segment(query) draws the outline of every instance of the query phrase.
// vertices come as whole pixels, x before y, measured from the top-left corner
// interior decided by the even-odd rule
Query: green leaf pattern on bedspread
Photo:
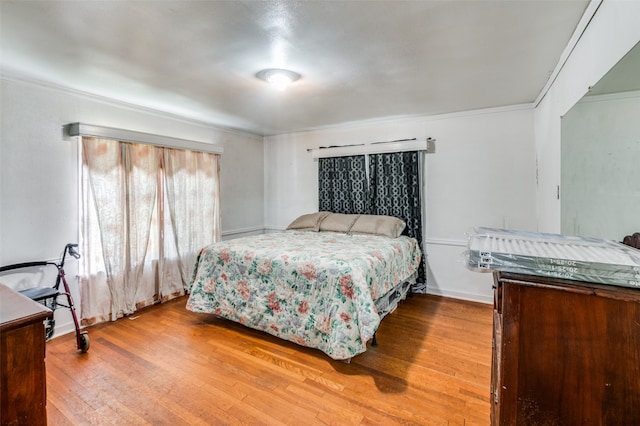
[[[421,254],[415,239],[403,236],[395,239],[371,235],[354,235],[330,232],[295,231],[291,230],[220,242],[207,247],[200,252],[194,273],[187,309],[197,312],[210,313],[274,335],[301,345],[320,349],[335,360],[348,359],[366,350],[366,342],[372,337],[381,322],[373,302],[413,274],[419,265]]]

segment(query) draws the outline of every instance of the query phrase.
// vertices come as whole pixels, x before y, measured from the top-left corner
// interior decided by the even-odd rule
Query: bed
[[[303,346],[319,349],[335,360],[348,360],[365,351],[367,342],[373,338],[382,318],[396,307],[397,303],[405,297],[415,275],[421,258],[421,251],[416,240],[399,234],[405,223],[395,218],[361,215],[342,215],[320,212],[299,217],[284,231],[241,238],[213,244],[202,249],[196,261],[187,307],[191,311],[212,314],[276,336]]]

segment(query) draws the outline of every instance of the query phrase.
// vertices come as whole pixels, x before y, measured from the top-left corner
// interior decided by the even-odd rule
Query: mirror
[[[561,233],[569,235],[582,235],[620,241],[626,236],[640,231],[640,43],[638,43],[562,118],[561,141]]]

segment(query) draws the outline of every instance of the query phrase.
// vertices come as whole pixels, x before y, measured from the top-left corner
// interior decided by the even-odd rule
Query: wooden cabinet
[[[0,284],[0,420],[2,425],[46,425],[46,388],[44,319],[53,315],[52,311],[24,296]]]
[[[494,272],[494,345],[491,392],[492,409],[491,416],[493,425],[640,425],[640,290],[572,281]]]

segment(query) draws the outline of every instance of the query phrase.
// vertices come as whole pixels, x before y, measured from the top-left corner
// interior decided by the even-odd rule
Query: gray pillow
[[[318,213],[305,214],[300,216],[293,221],[286,229],[289,230],[305,230],[318,232],[320,223],[331,212],[316,212]]]
[[[380,215],[360,215],[349,231],[353,234],[370,234],[386,236],[392,238],[396,238],[401,235],[406,226],[404,221],[395,217]]]
[[[319,229],[321,231],[339,232],[348,233],[356,220],[360,215],[354,214],[350,214],[330,213],[321,221]]]

